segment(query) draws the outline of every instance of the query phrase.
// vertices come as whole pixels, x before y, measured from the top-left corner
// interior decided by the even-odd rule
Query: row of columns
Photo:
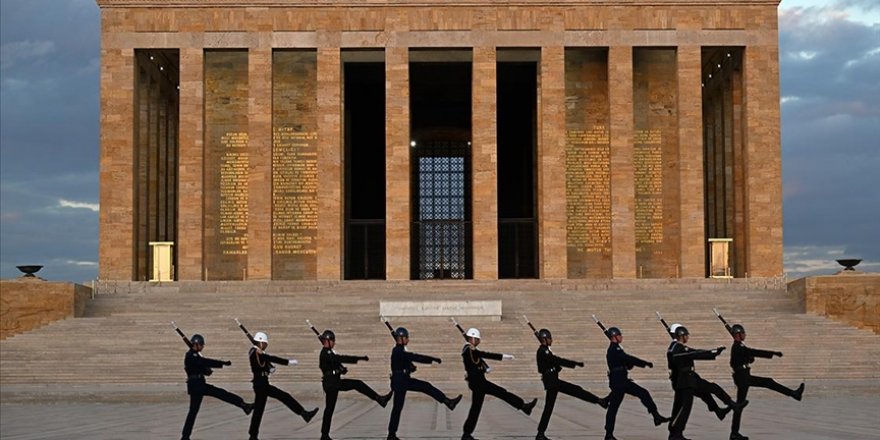
[[[778,69],[772,58],[777,53],[775,48],[746,49],[745,84],[747,98],[747,184],[747,188],[748,249],[763,249],[757,257],[769,262],[765,271],[752,269],[753,276],[775,276],[781,273],[781,213],[775,218],[772,204],[781,202],[778,151],[778,93]],[[126,249],[131,252],[132,219],[131,172],[123,166],[132,157],[131,138],[114,123],[129,126],[131,112],[113,111],[118,106],[132,106],[131,84],[133,49],[102,50],[101,278],[130,279],[131,263],[104,257]],[[565,115],[564,46],[541,47],[538,162],[540,278],[566,278]],[[180,107],[178,273],[179,280],[204,280],[202,200],[204,174],[203,48],[181,48],[180,53]],[[319,279],[342,279],[342,216],[341,55],[339,47],[319,47],[317,56],[319,121],[317,275]],[[386,279],[409,279],[410,271],[409,47],[389,47],[385,49],[386,85]],[[609,47],[610,126],[613,278],[636,278],[633,142],[633,46]],[[474,278],[497,279],[497,262],[496,125],[494,116],[496,108],[496,48],[476,46],[473,50],[473,178]],[[678,81],[681,202],[680,277],[704,277],[705,265],[701,95],[701,46],[678,46]],[[250,158],[248,237],[248,279],[270,279],[271,271],[271,198],[252,196],[271,193],[272,92],[271,67],[272,48],[264,47],[249,49],[249,88],[248,122]],[[754,90],[755,86],[767,86],[766,75],[775,90]],[[771,118],[775,111],[776,127],[759,118]],[[770,246],[752,246],[766,239]],[[778,258],[771,246],[778,241]]]

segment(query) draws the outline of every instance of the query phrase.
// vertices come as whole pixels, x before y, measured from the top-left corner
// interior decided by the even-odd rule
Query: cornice
[[[778,7],[781,0],[621,0],[614,1],[608,0],[439,0],[432,1],[416,0],[253,0],[249,1],[235,0],[95,0],[99,8],[208,8],[221,7],[228,8],[251,7],[360,7],[432,7],[439,6],[446,7],[539,6],[744,6],[761,5]]]

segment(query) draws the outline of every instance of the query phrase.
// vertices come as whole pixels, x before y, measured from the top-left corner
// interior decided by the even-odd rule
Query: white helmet
[[[471,337],[479,339],[481,338],[481,334],[479,330],[475,328],[469,328],[465,334],[467,337]]]
[[[254,340],[257,342],[263,342],[268,344],[268,337],[266,333],[262,332],[257,332],[254,336]]]
[[[669,327],[669,331],[671,334],[675,334],[677,328],[681,327],[682,325],[678,323],[674,323]]]

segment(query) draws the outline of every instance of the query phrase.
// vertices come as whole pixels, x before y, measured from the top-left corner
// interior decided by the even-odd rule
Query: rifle
[[[454,317],[451,317],[450,319],[459,332],[460,332],[465,339],[466,341],[467,339],[467,338],[465,334],[465,331],[456,320]]]
[[[662,324],[666,330],[668,335],[672,338],[671,339],[675,340],[675,338],[674,334],[670,331],[670,327],[669,326],[665,320],[658,311],[654,311]]]
[[[610,340],[612,338],[609,336],[606,328],[596,316],[594,313],[592,316],[593,319],[603,332]]]
[[[392,337],[396,342],[396,338],[394,330],[389,321],[383,316],[380,318],[388,329],[389,330]]]
[[[533,332],[536,337],[539,341],[540,343],[540,338],[538,338],[538,332],[537,330],[527,317],[526,315],[522,315],[528,326]]]
[[[253,345],[258,347],[258,343],[256,342],[251,334],[238,319],[239,318],[234,318],[235,322],[237,323],[239,327],[245,334],[248,339],[251,343]]]
[[[311,320],[306,320],[306,322],[307,324],[314,334],[320,338],[320,334],[319,332],[310,321]]]
[[[714,313],[724,325],[727,331],[732,335],[733,335],[732,330],[732,328],[725,319],[717,310],[716,308],[712,308]]]
[[[191,349],[193,348],[193,344],[192,343],[186,335],[179,329],[174,321],[171,321],[171,324],[176,332],[181,337],[183,341],[187,346],[187,347]]]

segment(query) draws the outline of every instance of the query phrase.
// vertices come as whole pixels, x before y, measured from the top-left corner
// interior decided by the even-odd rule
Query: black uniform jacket
[[[252,347],[249,352],[249,357],[250,365],[253,375],[252,381],[255,387],[262,385],[268,385],[269,376],[274,370],[274,366],[271,364],[276,363],[282,365],[289,365],[289,360],[277,357],[264,352],[258,352],[256,347]]]
[[[647,367],[648,362],[634,356],[628,355],[622,348],[619,343],[611,342],[606,354],[606,359],[608,367],[608,372],[609,382],[612,387],[624,384],[628,379],[628,371],[634,367],[638,367],[642,368]]]
[[[329,348],[323,348],[320,354],[319,361],[319,365],[322,372],[322,381],[325,388],[335,386],[339,381],[341,376],[347,372],[346,368],[343,364],[347,363],[351,364],[356,363],[361,359],[360,357],[340,354]]]
[[[202,357],[199,353],[191,349],[185,354],[184,364],[184,368],[187,375],[187,386],[188,392],[192,392],[193,390],[198,388],[205,383],[205,376],[212,375],[212,368],[221,368],[224,366],[223,361]]]
[[[536,356],[538,372],[542,375],[542,379],[545,389],[549,389],[558,385],[558,376],[560,371],[563,367],[568,368],[575,368],[578,362],[559,357],[553,354],[549,346],[545,345],[541,345],[537,351]]]
[[[481,351],[477,349],[470,344],[464,344],[461,354],[466,373],[466,379],[470,382],[476,382],[485,381],[485,374],[487,373],[488,367],[484,359],[502,360],[503,355],[495,353]]]
[[[770,351],[755,349],[748,347],[741,341],[734,341],[731,350],[730,364],[733,370],[733,375],[736,383],[738,377],[747,378],[750,374],[750,364],[754,362],[756,357],[771,359],[775,352]]]
[[[392,351],[390,360],[391,366],[391,371],[392,387],[397,383],[404,383],[411,373],[417,369],[414,363],[421,363],[428,364],[437,359],[430,356],[419,354],[407,351],[404,345],[396,344]]]
[[[694,370],[694,360],[714,360],[718,355],[715,351],[694,349],[678,342],[674,342],[667,353],[668,360],[671,366],[671,377],[674,389],[678,390],[680,389],[693,388],[696,384],[699,377]]]

